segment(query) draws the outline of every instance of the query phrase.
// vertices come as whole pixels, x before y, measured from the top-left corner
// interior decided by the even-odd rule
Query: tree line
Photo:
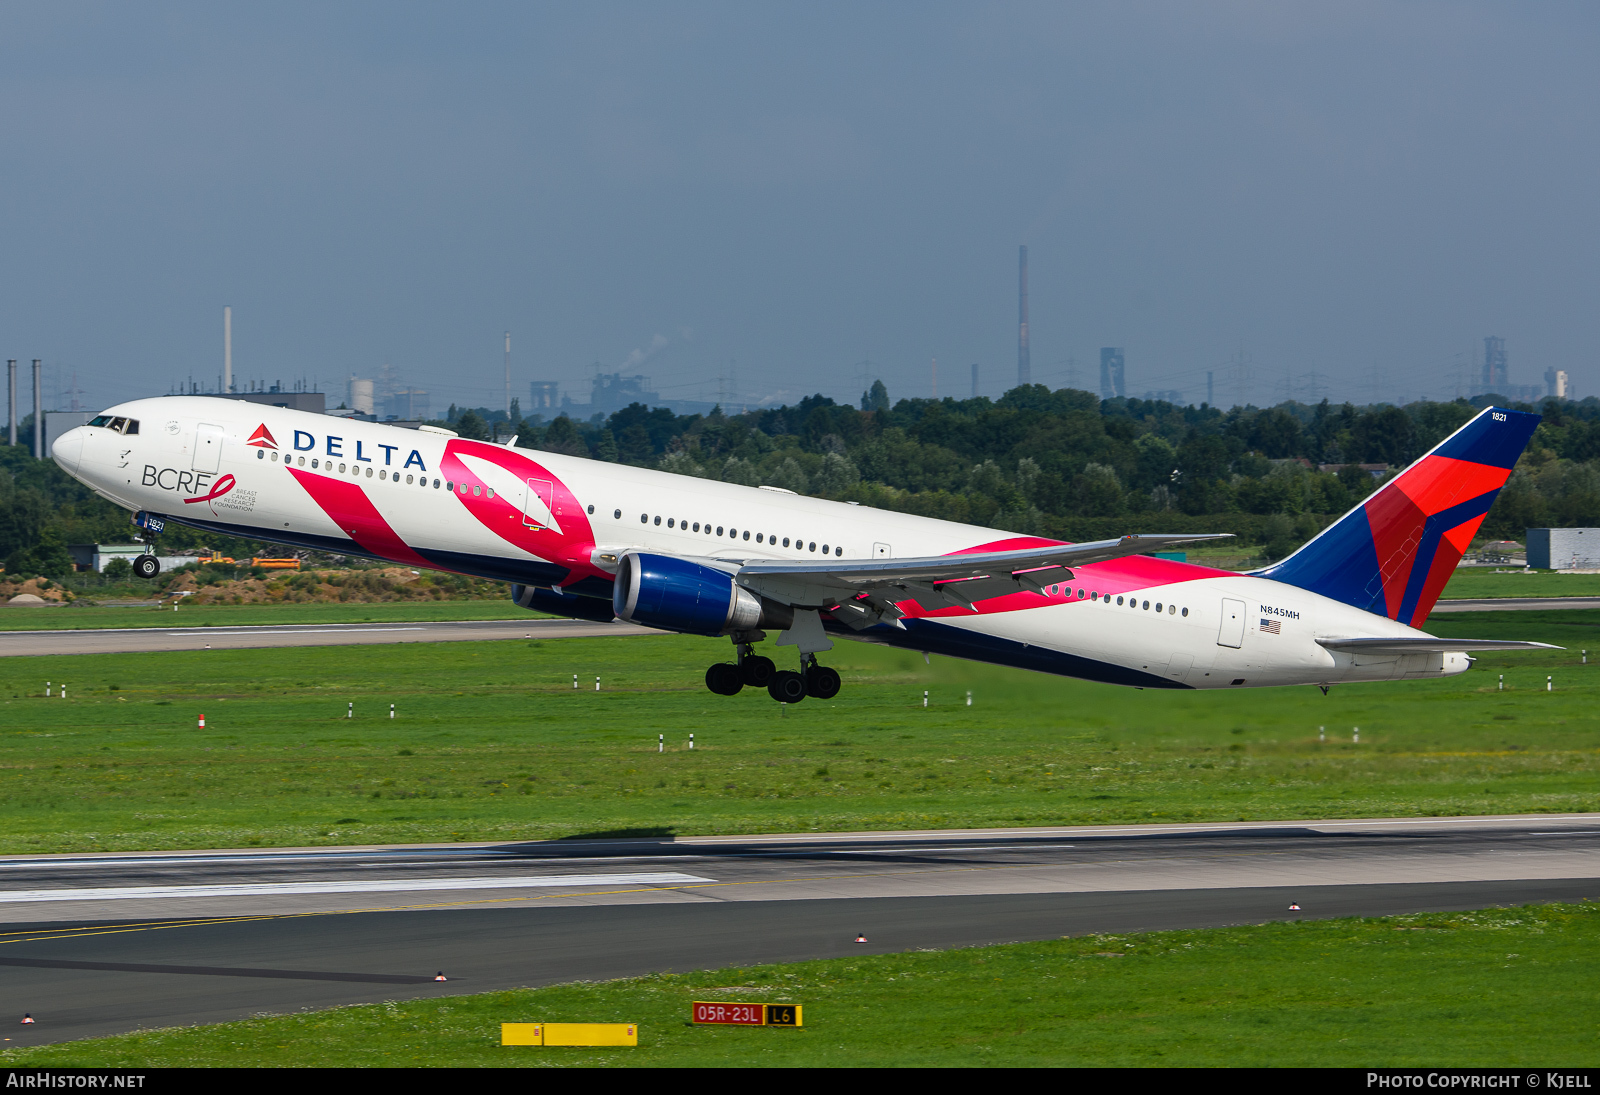
[[[1033,385],[1015,388],[999,399],[892,399],[880,380],[852,407],[818,394],[781,407],[690,415],[634,404],[605,417],[537,419],[483,408],[453,408],[440,424],[474,439],[515,433],[523,447],[743,484],[779,486],[800,493],[1064,540],[1099,539],[1127,532],[1231,532],[1272,559],[1283,556],[1368,495],[1389,475],[1429,449],[1497,398],[1366,406],[1297,403],[1221,408],[1135,399],[1100,400],[1089,392]],[[1548,401],[1537,407],[1512,404],[1544,418],[1480,532],[1480,537],[1520,539],[1527,527],[1600,526],[1600,399]],[[0,444],[0,553],[8,577],[69,574],[68,543],[125,542],[133,535],[126,514],[26,448]],[[169,523],[161,550],[177,552],[205,546],[238,558],[277,550],[247,539],[222,537]]]

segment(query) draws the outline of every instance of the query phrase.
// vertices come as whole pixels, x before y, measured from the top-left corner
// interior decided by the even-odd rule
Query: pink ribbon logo
[[[226,474],[217,480],[208,494],[184,499],[185,504],[200,502],[207,502],[226,494],[236,486],[236,478],[231,474]]]

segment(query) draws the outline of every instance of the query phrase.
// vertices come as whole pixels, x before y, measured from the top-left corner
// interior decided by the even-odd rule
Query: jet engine
[[[615,616],[610,600],[571,594],[558,593],[551,589],[514,583],[511,587],[511,600],[520,607],[561,616],[610,623]]]
[[[765,627],[786,628],[793,624],[793,609],[762,597],[736,584],[728,572],[680,557],[632,551],[621,558],[613,589],[613,612],[623,620],[674,631],[713,636]]]

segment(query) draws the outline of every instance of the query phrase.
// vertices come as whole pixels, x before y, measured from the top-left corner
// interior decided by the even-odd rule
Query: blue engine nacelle
[[[789,626],[793,614],[737,585],[729,573],[679,557],[631,551],[621,558],[613,589],[613,612],[623,620],[674,631],[713,636],[735,631],[750,630],[763,626]]]
[[[559,593],[551,589],[514,583],[511,587],[511,598],[519,607],[544,612],[548,614],[608,623],[615,617],[610,600],[579,595]]]

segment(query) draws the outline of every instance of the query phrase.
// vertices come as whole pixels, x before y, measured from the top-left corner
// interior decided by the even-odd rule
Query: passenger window
[[[280,454],[276,451],[274,451],[271,456],[272,462],[277,462]]]
[[[811,542],[809,548],[810,552],[816,552],[816,542]]]
[[[1169,615],[1176,614],[1177,606],[1169,604],[1167,610]]]
[[[595,511],[595,507],[592,504],[587,507],[587,512],[589,515],[593,515]]]
[[[782,546],[786,548],[790,547],[790,538],[786,537],[782,541]]]
[[[1085,590],[1080,587],[1077,591],[1077,599],[1083,599],[1085,595]]]
[[[1052,585],[1050,588],[1050,592],[1052,596],[1058,595],[1058,586]]]
[[[648,524],[648,514],[641,514],[641,523]]]
[[[723,527],[718,526],[715,533],[719,536],[723,535]]]
[[[621,510],[617,508],[614,512],[614,519],[621,520]]]
[[[738,530],[734,528],[730,527],[728,533],[729,538],[734,539],[738,539]]]
[[[1117,606],[1121,606],[1123,603],[1123,597],[1119,595],[1116,599]]]
[[[1142,609],[1148,611],[1150,607],[1150,602],[1147,600],[1142,603]]]
[[[700,530],[700,522],[694,522],[692,531],[698,533]]]
[[[481,496],[481,485],[474,485],[472,488],[473,496]]]
[[[1189,613],[1187,606],[1182,609],[1182,616],[1187,617]]]
[[[843,550],[841,546],[835,548],[835,552],[834,553],[836,557],[842,557]]]
[[[743,534],[742,538],[746,541],[750,540],[751,534],[747,529]]]
[[[829,546],[825,543],[822,548],[823,554],[829,554]]]
[[[374,469],[369,467],[365,469],[365,476],[371,478],[374,473]]]
[[[1155,606],[1155,611],[1158,613],[1162,612],[1163,608],[1163,603],[1157,602]]]
[[[266,450],[258,449],[258,460],[264,460],[266,456]]]
[[[486,488],[488,498],[493,499],[495,496],[494,490],[491,486],[490,488]],[[409,482],[409,476],[408,479]]]
[[[312,458],[311,462],[311,466],[314,470],[318,468],[318,458]]]
[[[662,523],[662,519],[658,514],[654,519],[654,525],[659,527]]]

